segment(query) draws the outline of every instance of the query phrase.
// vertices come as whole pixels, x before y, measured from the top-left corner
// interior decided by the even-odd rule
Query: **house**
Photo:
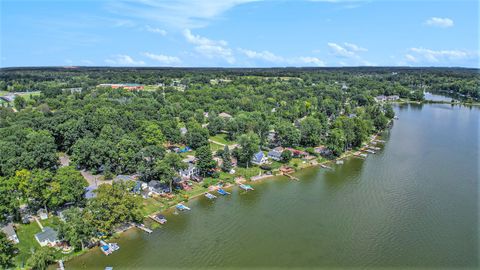
[[[96,194],[95,190],[99,187],[95,184],[91,185],[85,188],[85,192],[84,197],[86,199],[91,199],[96,197]]]
[[[138,175],[118,175],[113,179],[113,183],[127,183],[131,181],[136,181],[136,180],[138,177]]]
[[[47,210],[42,208],[43,209],[39,209],[37,212],[37,214],[40,218],[42,220],[48,219],[48,214]]]
[[[193,179],[198,177],[199,175],[199,170],[194,164],[190,163],[188,163],[188,167],[186,169],[182,170],[179,171],[179,174],[182,179]]]
[[[378,95],[380,96],[377,96],[374,98],[376,102],[382,102],[386,101],[386,96],[382,95]]]
[[[391,96],[387,96],[387,100],[391,101],[395,101],[399,99],[400,97],[397,95],[389,95]]]
[[[44,246],[54,246],[58,244],[60,242],[58,238],[58,233],[53,229],[49,227],[44,227],[42,231],[42,232],[35,234],[35,238],[39,244],[43,247]]]
[[[255,153],[252,159],[252,163],[257,165],[261,165],[267,162],[268,161],[267,158],[262,151],[258,151],[260,152]]]
[[[8,240],[14,243],[14,244],[18,244],[19,242],[19,240],[14,228],[13,223],[8,223],[8,224],[2,227],[2,230],[5,234]]]
[[[219,114],[218,115],[218,116],[225,119],[226,120],[228,120],[232,118],[232,116],[230,114],[223,112]]]
[[[187,128],[183,127],[181,127],[180,130],[181,135],[184,136],[187,132],[188,131]]]
[[[163,193],[163,187],[160,181],[156,180],[152,180],[146,185],[148,186],[148,190],[152,192],[152,193],[161,194]]]
[[[1,101],[2,100],[3,100],[8,103],[13,102],[16,96],[12,94],[8,94],[10,95],[0,96]]]
[[[299,150],[291,148],[285,148],[285,150],[290,150],[288,151],[292,152],[292,156],[297,158],[300,157],[304,157],[308,155],[308,153],[304,151]]]
[[[268,157],[269,158],[274,160],[279,161],[282,159],[281,156],[283,152],[283,147],[277,147],[269,151],[267,155]]]
[[[272,146],[276,146],[278,145],[277,138],[276,140],[277,136],[276,137],[277,133],[274,130],[270,130],[267,135],[267,142],[270,143],[268,144]]]
[[[330,156],[332,153],[332,151],[326,147],[324,146],[314,147],[314,152],[322,156]]]

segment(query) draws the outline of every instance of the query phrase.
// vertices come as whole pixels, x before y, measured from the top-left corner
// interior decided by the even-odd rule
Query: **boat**
[[[249,186],[251,185],[240,184],[240,185],[239,187],[244,190],[246,191],[253,190],[254,190],[253,187]]]
[[[190,208],[180,203],[176,205],[176,208],[181,211],[190,210],[191,210]]]
[[[364,158],[365,158],[369,155],[362,153],[358,156],[360,156]]]
[[[102,240],[101,242],[100,240],[101,247],[100,247],[102,252],[107,256],[120,249],[119,245],[116,243],[107,243]]]
[[[377,147],[370,146],[370,147],[367,148],[369,149],[377,151],[382,149],[378,147]]]
[[[343,160],[337,160],[336,163],[337,165],[341,165],[345,163],[344,162]]]
[[[399,120],[399,117],[398,116],[394,116],[395,121],[396,120]]]
[[[368,149],[366,149],[365,152],[373,154],[377,153],[376,152],[372,150]]]
[[[230,193],[220,188],[220,189],[217,190],[217,192],[221,195],[229,195]]]
[[[206,192],[204,193],[205,197],[207,197],[209,199],[213,199],[218,198],[216,196],[208,192]]]
[[[105,267],[105,270],[113,270],[113,267]]]
[[[326,165],[323,164],[319,165],[323,168],[328,169],[332,169],[332,168]]]
[[[161,224],[165,224],[167,221],[166,217],[164,215],[158,214],[157,215],[153,215],[149,216],[151,219]]]

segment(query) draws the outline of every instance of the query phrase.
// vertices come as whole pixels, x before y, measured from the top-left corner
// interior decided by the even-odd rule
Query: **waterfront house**
[[[261,165],[267,162],[268,161],[267,158],[262,151],[258,151],[260,152],[255,153],[253,157],[251,162],[254,164],[259,165]]]
[[[14,228],[13,223],[8,223],[8,224],[2,227],[2,232],[5,233],[6,236],[8,240],[15,244],[18,244],[19,242],[19,240]]]
[[[179,174],[182,179],[196,179],[199,175],[199,170],[194,164],[190,163],[188,163],[188,167],[186,169],[182,170],[179,171]]]
[[[269,158],[273,160],[279,161],[281,160],[281,156],[284,150],[283,147],[277,147],[269,151],[267,155],[268,157]]]
[[[152,195],[153,194],[160,195],[166,192],[168,192],[170,191],[168,187],[166,189],[165,186],[160,181],[156,180],[150,180],[152,181],[148,182],[148,189]]]
[[[44,227],[42,231],[42,232],[35,234],[35,238],[40,245],[41,246],[54,246],[58,244],[60,242],[58,238],[58,233],[53,229],[49,227]]]
[[[307,156],[308,154],[307,152],[291,148],[285,148],[285,150],[290,150],[288,151],[292,152],[292,156],[296,158],[301,158]]]
[[[324,146],[318,146],[320,147],[315,147],[314,150],[315,153],[325,157],[328,156],[330,156],[332,153],[332,151],[326,147]]]

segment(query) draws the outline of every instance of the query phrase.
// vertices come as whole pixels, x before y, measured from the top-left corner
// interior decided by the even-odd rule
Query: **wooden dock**
[[[288,177],[293,180],[299,181],[299,179],[297,177],[293,176],[292,175],[287,173],[284,173],[282,174]]]
[[[137,228],[142,230],[150,234],[151,233],[154,231],[152,230],[144,225],[145,224],[135,224],[135,228],[136,226]]]

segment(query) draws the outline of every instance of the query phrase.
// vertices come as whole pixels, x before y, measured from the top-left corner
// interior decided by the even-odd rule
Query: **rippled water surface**
[[[442,267],[448,269],[460,267],[475,269],[478,265],[478,179],[479,125],[480,109],[437,104],[427,105],[407,105],[395,108],[399,119],[384,137],[387,142],[380,152],[363,160],[352,158],[330,171],[318,168],[310,169],[297,173],[301,181],[295,182],[282,178],[255,185],[255,191],[247,193],[234,190],[232,195],[211,202],[203,198],[188,203],[193,211],[167,216],[168,224],[149,235],[139,231],[129,231],[118,242],[122,249],[107,258],[98,249],[77,258],[66,264],[67,269],[102,269],[106,266],[112,266],[116,269],[201,268],[245,268],[249,267],[264,268],[343,268],[358,267],[362,268],[387,267],[413,268]]]

